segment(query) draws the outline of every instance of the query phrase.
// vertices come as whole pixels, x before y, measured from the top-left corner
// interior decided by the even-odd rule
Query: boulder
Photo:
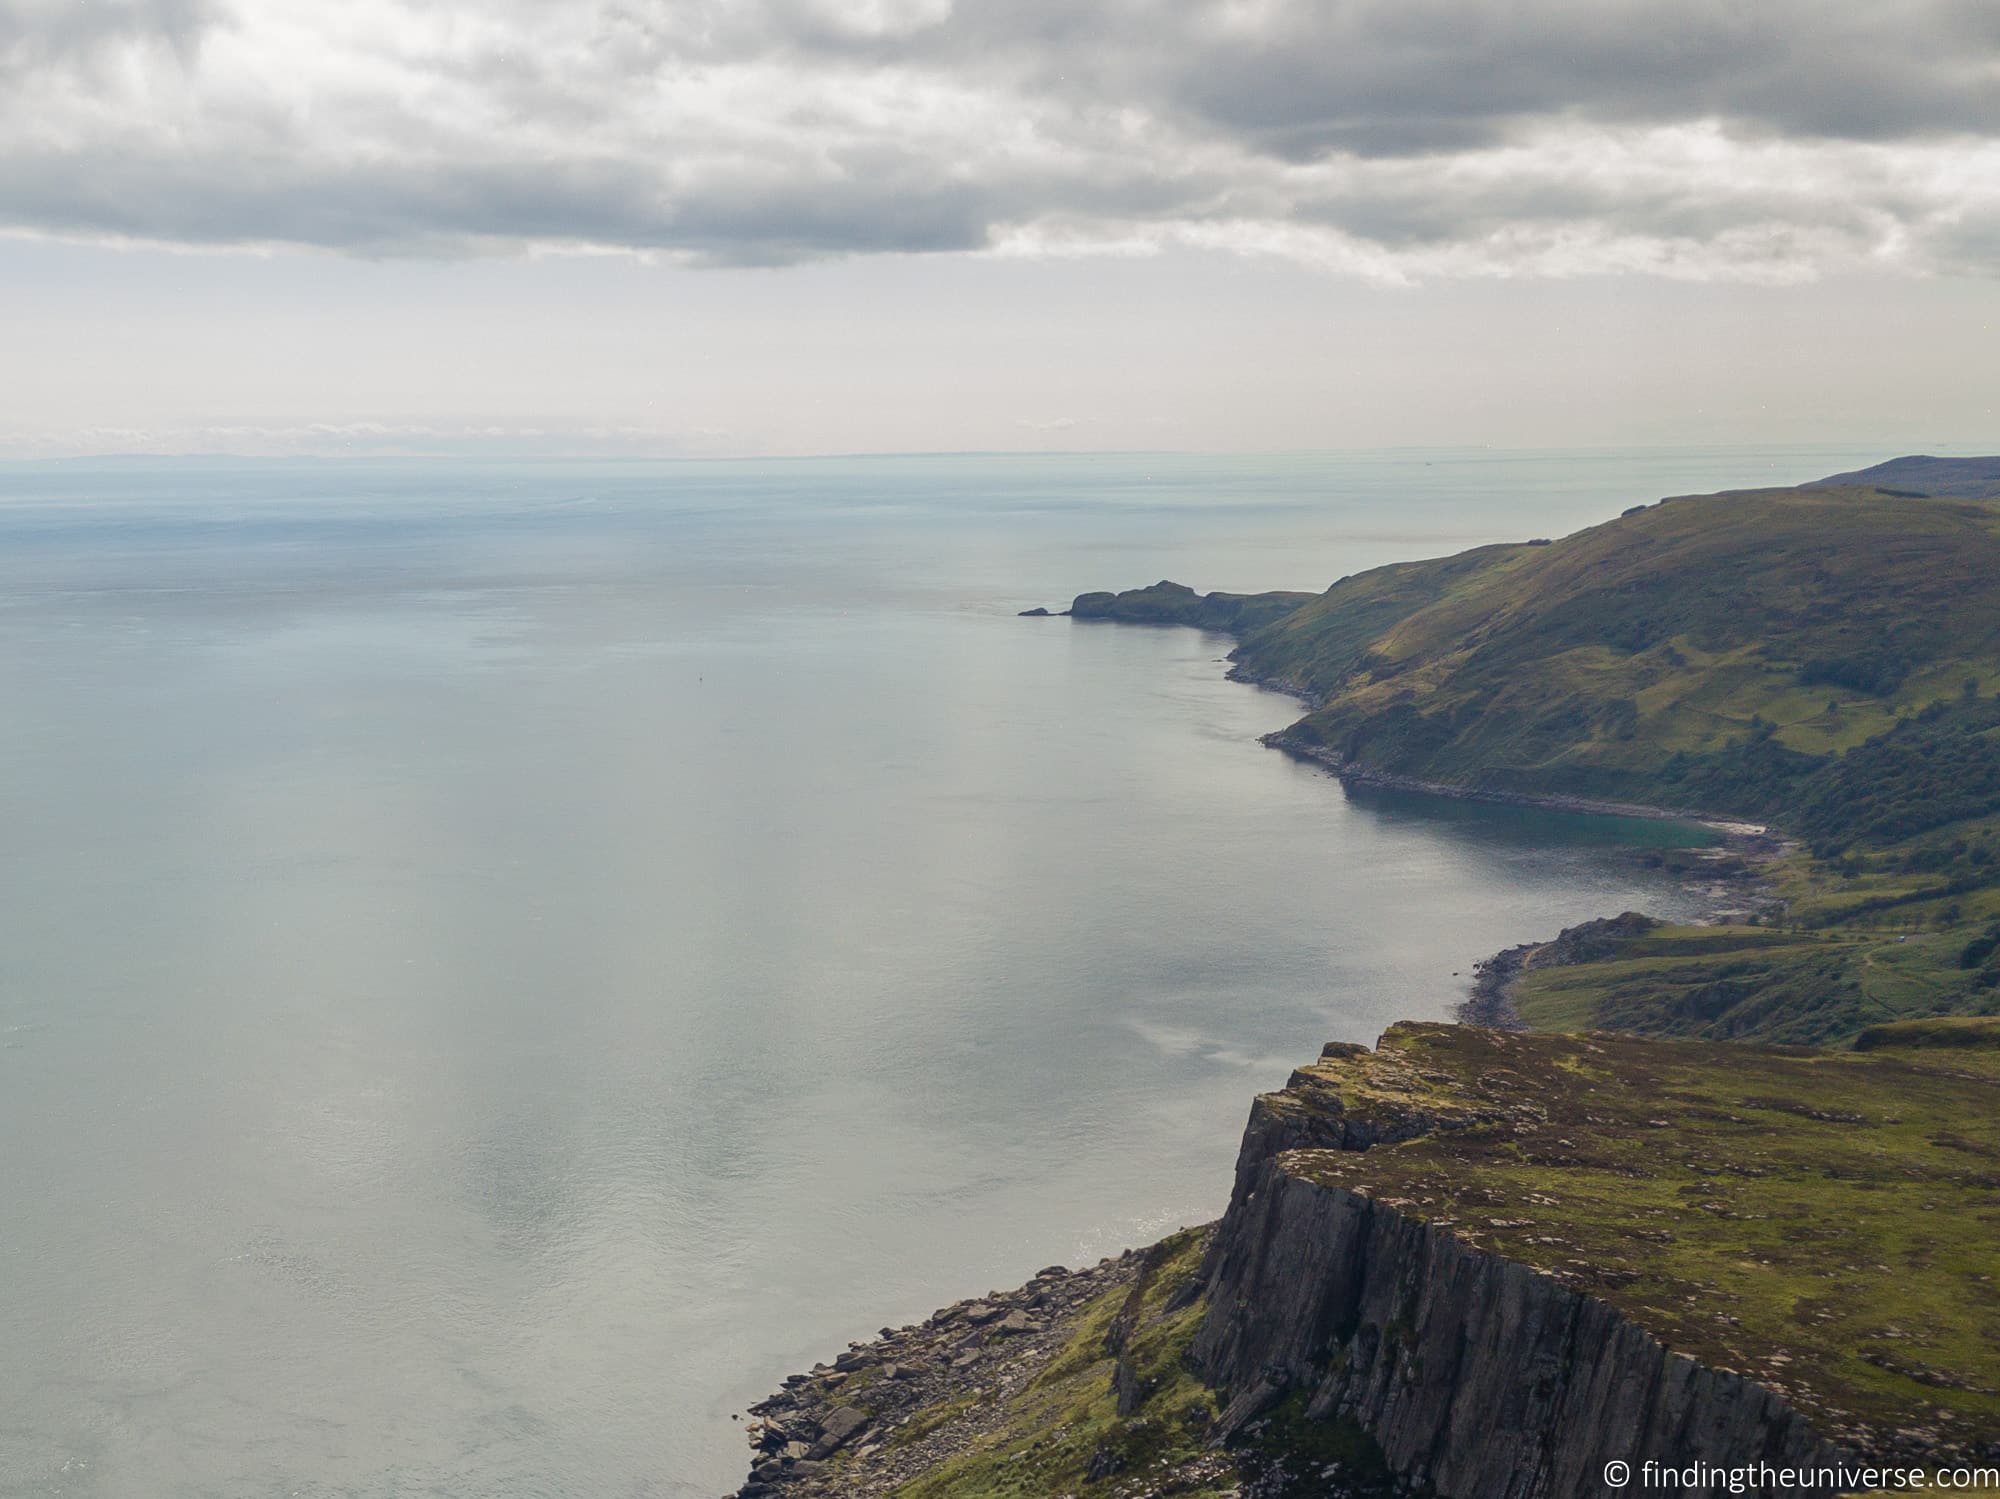
[[[851,1406],[844,1406],[835,1410],[821,1425],[818,1439],[808,1454],[810,1460],[819,1461],[831,1456],[867,1427],[869,1417],[859,1409]]]

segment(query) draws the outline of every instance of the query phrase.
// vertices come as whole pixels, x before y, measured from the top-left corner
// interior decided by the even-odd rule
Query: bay
[[[1141,1243],[1218,1211],[1247,1103],[1329,1039],[1369,1041],[1393,1019],[1446,1017],[1477,957],[1582,918],[1686,900],[1618,847],[1661,826],[1359,794],[1258,746],[1298,705],[1225,680],[1220,637],[1014,617],[1018,609],[1169,576],[1205,589],[1315,588],[1377,563],[1575,529],[1666,493],[1805,479],[1883,454],[1792,450],[872,458],[699,464],[139,461],[0,465],[0,1494],[94,1496],[717,1495],[741,1478],[740,1410],[786,1373],[949,1300]]]

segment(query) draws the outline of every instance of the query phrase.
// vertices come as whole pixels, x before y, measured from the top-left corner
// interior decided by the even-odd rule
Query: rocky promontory
[[[1202,595],[1184,584],[1163,580],[1149,587],[1118,592],[1091,592],[1076,596],[1068,612],[1073,618],[1143,624],[1185,625],[1228,634],[1244,635],[1283,618],[1317,596],[1309,593],[1280,591],[1244,595],[1218,591]]]

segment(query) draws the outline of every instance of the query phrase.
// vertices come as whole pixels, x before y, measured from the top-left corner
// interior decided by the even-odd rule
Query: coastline
[[[1458,1023],[1509,1031],[1525,1031],[1526,1026],[1511,996],[1512,983],[1527,965],[1528,958],[1546,944],[1524,943],[1509,947],[1473,964],[1474,980],[1468,996],[1454,1011]]]
[[[1302,761],[1320,765],[1345,783],[1365,784],[1457,800],[1528,807],[1583,814],[1615,816],[1700,825],[1741,844],[1768,843],[1775,846],[1783,840],[1768,826],[1698,809],[1665,808],[1649,804],[1548,793],[1518,792],[1469,784],[1434,781],[1352,765],[1335,751],[1297,739],[1285,729],[1262,736],[1260,742]]]
[[[1321,766],[1345,783],[1363,784],[1456,800],[1699,825],[1719,835],[1730,851],[1745,857],[1767,850],[1770,857],[1790,846],[1782,834],[1769,825],[1699,808],[1678,808],[1561,794],[1512,791],[1473,784],[1436,781],[1352,765],[1335,750],[1297,738],[1288,727],[1262,735],[1259,742],[1301,761]],[[1315,711],[1323,704],[1320,696],[1290,680],[1249,671],[1233,652],[1225,679],[1289,697]]]
[[[1524,971],[1587,962],[1602,956],[1621,939],[1640,935],[1664,923],[1642,913],[1629,911],[1613,917],[1592,919],[1561,930],[1553,939],[1514,945],[1474,964],[1475,979],[1469,997],[1456,1008],[1456,1023],[1525,1033],[1529,1028],[1513,1001],[1512,984]]]
[[[850,1345],[836,1360],[788,1377],[777,1393],[750,1409],[751,1473],[735,1499],[803,1499],[823,1494],[881,1494],[964,1455],[982,1431],[995,1396],[1036,1379],[1080,1328],[1086,1307],[1099,1295],[1128,1285],[1162,1246],[1132,1249],[1080,1271],[1051,1267],[1014,1292],[991,1292],[942,1309],[927,1321]],[[1697,825],[1717,835],[1717,843],[1685,856],[1704,867],[1682,887],[1705,897],[1709,908],[1698,922],[1718,922],[1772,903],[1759,869],[1794,846],[1768,826],[1695,810],[1441,783],[1352,767],[1326,748],[1307,744],[1280,730],[1260,737],[1263,745],[1324,769],[1339,780],[1449,799]],[[1513,979],[1536,962],[1570,962],[1581,937],[1654,919],[1627,912],[1565,929],[1551,939],[1523,942],[1475,963],[1472,990],[1451,1012],[1457,1023],[1506,1031],[1526,1030],[1508,992]],[[1317,706],[1315,696],[1292,684],[1257,677],[1232,664],[1227,679]],[[882,1415],[866,1418],[842,1398],[871,1384],[887,1402]],[[1294,1494],[1281,1471],[1242,1485],[1244,1497]],[[1354,1475],[1315,1493],[1362,1496],[1383,1492]],[[848,1460],[836,1478],[821,1463],[843,1450]],[[942,1409],[958,1413],[933,1427],[922,1413]],[[1199,1478],[1219,1477],[1221,1464]]]
[[[1093,1301],[1109,1294],[1127,1292],[1147,1269],[1149,1251],[1131,1250],[1078,1269],[1050,1265],[1017,1289],[992,1291],[942,1307],[920,1323],[881,1330],[875,1338],[854,1341],[832,1360],[787,1377],[779,1390],[749,1408],[745,1435],[754,1453],[750,1474],[733,1499],[762,1499],[777,1494],[867,1499],[964,1457],[999,1417],[999,1401],[1020,1393],[1064,1353]],[[940,1410],[951,1411],[951,1419],[927,1419]],[[828,1465],[837,1455],[846,1459],[837,1470]]]
[[[1282,730],[1261,737],[1264,745],[1321,768],[1345,784],[1369,785],[1444,799],[1533,808],[1583,815],[1613,816],[1700,826],[1717,835],[1717,843],[1684,854],[1690,863],[1680,868],[1682,891],[1699,898],[1704,908],[1691,925],[1717,925],[1752,919],[1781,905],[1763,874],[1763,869],[1797,846],[1768,825],[1703,812],[1580,797],[1507,791],[1434,781],[1354,767],[1333,751],[1303,743]],[[1510,996],[1513,982],[1529,967],[1557,966],[1577,961],[1576,948],[1588,937],[1653,919],[1628,911],[1566,928],[1549,938],[1518,943],[1475,962],[1470,992],[1452,1011],[1458,1023],[1514,1031],[1528,1028]]]

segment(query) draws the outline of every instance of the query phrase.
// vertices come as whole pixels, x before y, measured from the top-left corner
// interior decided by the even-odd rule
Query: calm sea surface
[[[1331,1038],[1370,1040],[1392,1019],[1445,1016],[1474,958],[1580,918],[1679,899],[1610,845],[1658,827],[1358,795],[1255,744],[1296,705],[1224,680],[1219,637],[1014,617],[1016,609],[1171,576],[1204,588],[1316,588],[1372,564],[1574,529],[1665,493],[1807,478],[1884,454],[1787,452],[897,459],[725,464],[127,464],[0,466],[0,1494],[92,1496],[715,1496],[742,1476],[735,1410],[845,1341],[1058,1262],[1091,1259],[1217,1212],[1248,1101]]]

